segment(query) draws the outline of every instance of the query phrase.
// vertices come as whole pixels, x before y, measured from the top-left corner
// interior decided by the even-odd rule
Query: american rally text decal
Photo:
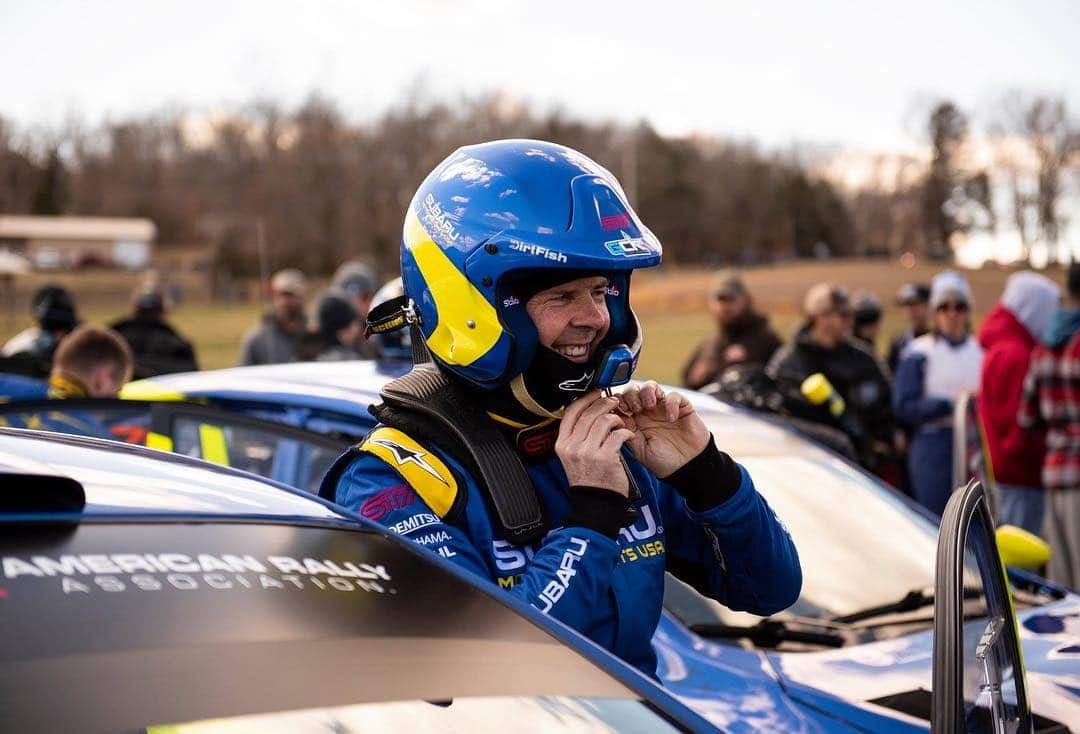
[[[180,590],[303,589],[343,592],[398,593],[389,584],[393,579],[385,566],[351,561],[281,556],[258,557],[238,554],[191,554],[165,552],[161,553],[134,553],[10,556],[0,558],[1,581],[56,580],[64,594],[104,592]],[[8,599],[14,596],[16,584],[4,584]]]

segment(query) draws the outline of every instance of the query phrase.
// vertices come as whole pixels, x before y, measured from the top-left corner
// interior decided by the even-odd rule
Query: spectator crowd
[[[883,306],[877,294],[825,281],[809,287],[802,301],[803,321],[786,343],[771,326],[738,273],[719,273],[707,302],[716,330],[694,349],[681,374],[684,385],[780,415],[797,430],[842,453],[940,515],[952,491],[956,404],[963,393],[973,394],[995,485],[998,520],[1042,536],[1052,548],[1048,577],[1071,588],[1080,588],[1080,263],[1069,267],[1065,301],[1053,281],[1030,270],[1011,274],[1001,296],[976,331],[971,318],[975,303],[969,282],[955,270],[940,272],[928,283],[904,283],[895,297],[907,324],[898,334],[881,335]],[[152,277],[134,289],[129,314],[106,327],[82,324],[72,294],[55,284],[38,289],[31,298],[32,325],[8,341],[0,351],[0,395],[7,400],[116,396],[126,380],[199,369],[194,348],[167,320],[173,305],[162,284]],[[337,269],[328,288],[312,297],[306,275],[292,267],[275,273],[269,283],[269,308],[241,339],[238,365],[379,358],[401,373],[411,365],[411,349],[406,332],[365,337],[365,320],[372,307],[402,294],[400,277],[381,284],[375,271],[363,262],[350,260]],[[886,352],[878,354],[877,343],[888,335]]]
[[[746,285],[735,273],[721,273],[708,300],[717,330],[694,350],[682,373],[684,384],[752,407],[783,414],[788,424],[847,456],[911,496],[930,511],[940,516],[953,490],[954,436],[958,400],[965,394],[973,396],[995,486],[998,520],[1044,537],[1052,551],[1047,577],[1073,589],[1080,586],[1080,263],[1069,267],[1065,302],[1056,283],[1032,271],[1011,274],[1001,296],[976,331],[971,317],[975,304],[970,284],[958,271],[942,271],[928,283],[906,283],[895,296],[908,325],[890,338],[885,354],[876,353],[883,308],[877,295],[826,282],[810,286],[802,303],[803,321],[788,342],[784,344],[755,306]]]

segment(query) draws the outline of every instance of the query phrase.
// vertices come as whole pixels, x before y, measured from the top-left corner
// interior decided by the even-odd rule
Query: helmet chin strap
[[[539,347],[530,366],[510,382],[510,390],[515,400],[530,413],[545,418],[561,418],[566,405],[595,388],[601,354],[593,354],[586,363],[579,363],[568,359],[550,348]]]
[[[550,411],[534,399],[526,386],[523,375],[518,375],[511,381],[510,386],[511,393],[519,404],[529,412],[539,417],[561,419],[565,411],[565,406],[555,411]]]

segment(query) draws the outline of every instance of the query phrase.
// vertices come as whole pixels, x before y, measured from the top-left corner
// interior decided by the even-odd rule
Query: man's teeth
[[[559,354],[569,357],[586,356],[588,349],[587,345],[567,345],[558,347]]]

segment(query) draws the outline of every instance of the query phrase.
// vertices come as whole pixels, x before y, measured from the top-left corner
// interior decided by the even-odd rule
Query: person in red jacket
[[[1012,524],[1037,534],[1041,531],[1045,499],[1040,473],[1045,452],[1045,434],[1041,431],[1024,431],[1017,422],[1017,413],[1031,354],[1051,323],[1060,299],[1059,287],[1046,277],[1030,271],[1022,271],[1009,276],[1001,299],[987,316],[978,333],[978,339],[985,352],[977,404],[990,453],[991,463],[999,492],[999,519],[1002,524]]]

